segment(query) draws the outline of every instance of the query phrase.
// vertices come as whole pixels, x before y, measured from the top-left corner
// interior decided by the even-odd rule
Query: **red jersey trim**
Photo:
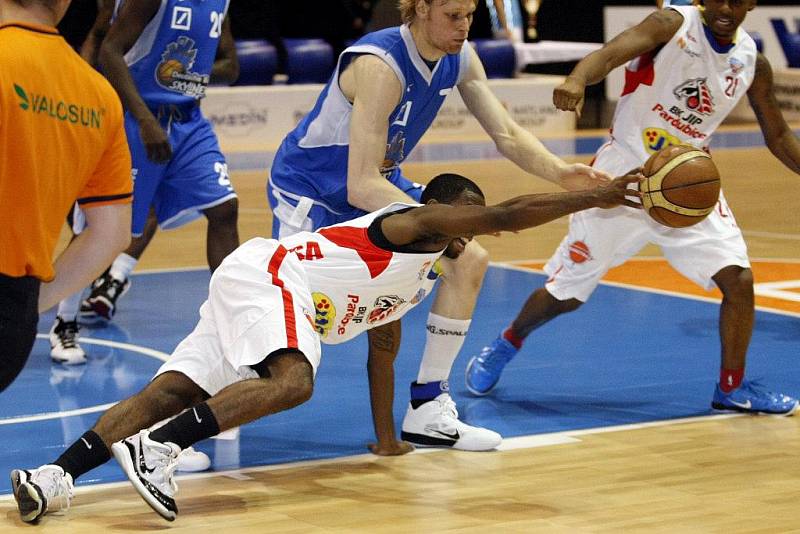
[[[625,70],[625,83],[621,97],[634,92],[640,85],[645,85],[652,86],[655,76],[654,65],[655,51],[650,51],[640,55],[638,63],[638,70],[634,71],[627,68]]]
[[[368,228],[350,227],[343,226],[339,227],[325,228],[317,231],[324,237],[338,246],[354,250],[365,263],[370,273],[371,278],[375,278],[387,269],[394,252],[392,252],[378,247],[370,241],[367,232]]]
[[[298,342],[296,324],[296,319],[294,311],[293,298],[291,292],[286,289],[283,282],[279,277],[279,271],[283,261],[288,253],[287,249],[280,244],[270,260],[268,266],[268,272],[272,277],[272,284],[281,289],[283,303],[287,342],[287,348],[298,349]]]

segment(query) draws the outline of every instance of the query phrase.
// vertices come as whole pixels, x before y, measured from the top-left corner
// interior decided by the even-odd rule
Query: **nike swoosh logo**
[[[198,415],[195,408],[192,409],[192,410],[194,414],[195,418],[197,422],[198,423],[202,423],[202,420]]]
[[[142,448],[140,446],[138,456],[138,460],[140,471],[143,473],[150,474],[154,472],[156,468],[149,468],[146,463],[143,454]],[[133,448],[133,445],[132,445],[126,441],[126,445],[128,446],[129,450]]]
[[[431,430],[434,432],[441,435],[453,440],[457,441],[460,437],[460,435],[457,430],[452,434],[437,430]]]
[[[79,438],[81,439],[87,448],[87,449],[91,450],[92,449],[92,445],[84,438],[83,437]]]
[[[751,401],[749,400],[744,403],[740,403],[729,399],[729,402],[741,408],[747,409],[751,409],[752,405],[751,406]]]

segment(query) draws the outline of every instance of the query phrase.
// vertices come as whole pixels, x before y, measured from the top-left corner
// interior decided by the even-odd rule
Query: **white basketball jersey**
[[[323,343],[334,344],[346,341],[369,329],[398,319],[421,301],[433,286],[437,274],[431,271],[443,251],[414,253],[388,251],[377,246],[369,239],[367,231],[371,222],[382,214],[413,206],[396,203],[382,209],[344,223],[320,229],[316,232],[302,232],[280,239],[281,244],[300,259],[308,280],[315,308],[315,325]]]
[[[726,46],[719,45],[703,22],[701,9],[693,6],[673,6],[684,18],[683,23],[667,44],[653,53],[646,54],[632,61],[626,69],[626,83],[615,113],[612,130],[612,139],[636,157],[630,162],[632,167],[641,164],[653,153],[669,145],[688,144],[704,149],[708,147],[710,136],[748,90],[754,78],[757,53],[755,42],[739,27],[734,42]]]

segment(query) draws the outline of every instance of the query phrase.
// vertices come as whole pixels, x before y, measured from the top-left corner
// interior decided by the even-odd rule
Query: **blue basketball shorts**
[[[179,227],[201,216],[203,210],[216,206],[236,197],[228,175],[227,163],[221,151],[211,124],[202,114],[199,107],[195,105],[180,113],[168,113],[161,123],[167,132],[172,151],[172,159],[164,164],[157,164],[148,159],[146,151],[140,137],[138,123],[126,112],[125,127],[132,158],[132,172],[134,181],[132,235],[137,236],[142,234],[151,207],[155,212],[160,228],[167,229]]]

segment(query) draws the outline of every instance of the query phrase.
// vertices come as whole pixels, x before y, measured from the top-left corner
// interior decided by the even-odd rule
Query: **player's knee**
[[[571,312],[576,310],[582,306],[583,302],[576,299],[569,299],[565,301],[559,301],[559,308],[562,313],[566,313]]]
[[[470,268],[473,272],[478,273],[482,276],[488,268],[490,257],[488,251],[477,242],[473,240],[469,242],[464,251],[464,256]]]
[[[713,278],[713,279],[723,294],[725,298],[736,301],[752,300],[754,279],[751,269],[737,266],[728,266],[719,271]]]
[[[272,355],[253,367],[262,378],[267,379],[265,383],[272,387],[280,387],[283,409],[287,409],[304,403],[310,399],[313,393],[314,379],[312,366],[301,352],[292,350],[287,352]]]
[[[577,299],[573,298],[562,300],[557,299],[548,292],[547,291],[548,301],[548,314],[551,318],[561,314],[572,312],[580,308],[583,302]]]
[[[238,198],[233,198],[217,206],[215,206],[204,211],[205,214],[210,224],[223,225],[235,225],[238,218]]]
[[[480,288],[484,276],[489,264],[489,254],[481,245],[472,240],[466,247],[461,255],[456,260],[451,262],[451,277],[457,279],[460,284],[468,284]]]
[[[167,372],[157,377],[144,392],[149,398],[149,404],[156,406],[167,416],[175,414],[188,407],[206,400],[207,396],[203,390],[187,377],[181,373],[173,372]]]
[[[313,370],[308,361],[304,360],[293,365],[286,380],[285,385],[287,390],[286,400],[293,406],[297,406],[306,402],[312,397],[314,387]]]

